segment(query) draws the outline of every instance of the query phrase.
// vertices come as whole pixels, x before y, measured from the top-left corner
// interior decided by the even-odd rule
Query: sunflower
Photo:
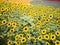
[[[46,24],[46,27],[48,27],[48,24]]]
[[[48,40],[49,39],[49,35],[47,33],[45,36],[44,34],[44,39]]]
[[[39,36],[38,39],[40,42],[42,40],[42,36]]]
[[[7,25],[9,28],[11,26],[11,22],[8,22]]]
[[[14,32],[15,30],[14,29],[10,29],[10,32]]]
[[[49,19],[52,19],[53,18],[53,14],[50,14],[49,17]]]
[[[31,11],[30,13],[29,11],[28,16],[32,16]]]
[[[55,32],[56,36],[60,36],[60,32],[58,30]]]
[[[29,41],[30,39],[30,34],[27,34],[26,36]]]
[[[44,29],[40,32],[43,34],[46,34],[46,29]]]
[[[55,45],[60,45],[60,41],[58,40],[56,40],[55,43]]]
[[[17,23],[16,22],[12,22],[12,27],[16,27],[17,25]]]
[[[34,16],[38,16],[38,12],[36,12],[35,11]]]
[[[20,37],[23,37],[23,34],[19,34]]]
[[[28,27],[27,26],[23,28],[23,32],[28,32]]]
[[[46,13],[43,13],[42,16],[44,18],[46,18]]]
[[[49,22],[51,20],[47,18],[43,19],[46,21],[44,22]]]
[[[3,7],[2,6],[1,11],[4,11],[5,8]]]
[[[42,21],[38,21],[38,23],[36,24],[41,25],[42,23]]]
[[[40,28],[40,24],[39,26],[37,23],[36,28]]]
[[[8,40],[7,44],[10,45],[12,44],[11,40]]]
[[[60,20],[57,20],[57,23],[60,24]]]
[[[2,20],[2,24],[6,24],[8,22],[6,20]]]
[[[36,38],[34,36],[32,39],[33,42],[36,42]]]
[[[21,41],[18,41],[16,45],[20,45]]]
[[[48,42],[46,42],[46,45],[50,45],[50,43]]]
[[[24,36],[21,40],[21,44],[22,43],[26,42],[26,38]]]
[[[15,36],[15,40],[18,40],[19,39],[19,35],[18,34]]]
[[[50,36],[50,40],[56,40],[56,35],[52,34]]]
[[[7,7],[6,6],[4,10],[7,12],[9,8]]]

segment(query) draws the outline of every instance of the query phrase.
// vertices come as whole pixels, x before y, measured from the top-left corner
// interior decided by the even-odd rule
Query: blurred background
[[[40,4],[48,6],[60,7],[60,0],[0,0],[0,2],[5,1],[7,1],[18,4],[22,2],[22,3],[27,4],[31,4],[29,3],[34,4]]]
[[[31,3],[32,4],[42,4],[47,6],[48,5],[49,6],[60,7],[60,0],[32,0]]]

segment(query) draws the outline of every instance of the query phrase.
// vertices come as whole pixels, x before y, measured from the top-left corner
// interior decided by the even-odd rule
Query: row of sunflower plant
[[[16,4],[5,2],[1,2],[0,5],[0,45],[60,45],[60,7],[56,8],[55,8],[51,6],[46,6],[38,4],[36,5],[28,5]]]

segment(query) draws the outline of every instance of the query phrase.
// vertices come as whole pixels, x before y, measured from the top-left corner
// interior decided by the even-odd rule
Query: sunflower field
[[[1,2],[0,5],[0,45],[60,45],[60,7],[56,8],[51,6],[46,6],[38,4],[36,5],[31,5],[33,4],[29,5],[24,5],[21,3],[22,4],[17,4],[6,2]]]

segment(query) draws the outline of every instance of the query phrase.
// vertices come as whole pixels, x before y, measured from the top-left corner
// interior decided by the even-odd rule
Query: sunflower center
[[[13,32],[13,30],[10,31]]]
[[[54,36],[51,37],[54,38]]]
[[[2,22],[5,23],[5,21]]]
[[[57,34],[59,34],[58,31]]]
[[[27,30],[27,28],[24,29]]]
[[[8,25],[10,25],[9,23]]]
[[[41,39],[41,37],[38,38]]]
[[[11,44],[11,42],[8,43]]]
[[[25,39],[21,40],[24,41],[24,40]]]
[[[45,37],[48,38],[48,36]]]
[[[56,43],[59,44],[59,42]]]

